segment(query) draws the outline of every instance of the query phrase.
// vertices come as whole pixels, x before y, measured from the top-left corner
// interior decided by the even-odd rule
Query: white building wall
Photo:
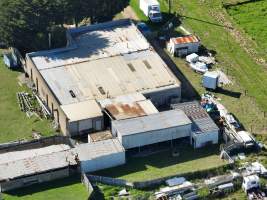
[[[117,152],[119,153],[112,154],[105,156],[99,157],[92,160],[81,161],[80,165],[81,167],[81,171],[86,173],[100,170],[125,164],[126,161],[125,156],[125,152]]]
[[[198,42],[194,43],[188,43],[176,44],[170,43],[168,49],[169,47],[169,51],[173,54],[177,53],[179,56],[187,54],[187,55],[193,53],[197,53],[199,49],[200,43]]]
[[[174,88],[165,89],[152,92],[146,92],[142,94],[147,98],[150,99],[155,106],[169,105],[170,104],[172,99],[176,99],[178,101],[174,103],[178,103],[180,101],[181,97],[181,88],[182,87],[178,86]]]
[[[135,134],[129,135],[124,135],[118,132],[117,131],[119,141],[120,141],[122,145],[125,149],[129,149],[157,143],[185,137],[189,137],[191,133],[191,124],[190,124],[188,125],[187,125],[171,128],[153,131]]]
[[[212,142],[214,144],[218,144],[218,129],[216,132],[215,130],[210,132],[199,134],[194,134],[194,132],[192,136],[194,139],[194,144],[191,144],[195,147],[193,148],[198,148],[202,147],[208,142]],[[191,141],[192,143],[192,140]]]

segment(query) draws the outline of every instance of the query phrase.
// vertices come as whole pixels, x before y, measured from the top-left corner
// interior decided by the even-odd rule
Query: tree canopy
[[[58,47],[64,45],[64,40],[57,40],[60,38],[64,38],[65,32],[63,26],[65,24],[74,24],[78,25],[84,18],[88,18],[91,23],[101,22],[112,19],[113,15],[119,12],[128,4],[128,0],[52,0],[0,0],[0,42],[6,43],[7,45],[16,47],[24,53],[26,52],[39,50],[48,49],[48,41],[49,33],[52,34],[53,46],[51,47]]]

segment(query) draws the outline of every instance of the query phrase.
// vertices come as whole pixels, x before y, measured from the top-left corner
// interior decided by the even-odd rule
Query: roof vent
[[[72,91],[74,90],[69,90],[69,92],[73,98],[76,98],[76,96],[74,92]]]
[[[151,69],[152,67],[148,62],[147,60],[143,60],[143,62],[145,65],[147,69]]]
[[[136,71],[132,63],[129,63],[127,64],[131,71],[134,72]]]
[[[101,87],[98,87],[99,92],[103,95],[105,95],[106,94],[103,88],[104,87],[99,86]]]

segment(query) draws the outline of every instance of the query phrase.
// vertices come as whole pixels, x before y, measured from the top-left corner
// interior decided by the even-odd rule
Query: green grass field
[[[203,45],[210,50],[214,50],[216,53],[216,59],[219,60],[219,64],[214,67],[219,68],[227,72],[234,84],[230,86],[225,87],[223,91],[214,94],[222,99],[222,103],[227,107],[230,112],[234,113],[244,126],[247,129],[257,134],[263,134],[267,133],[267,117],[264,118],[264,111],[267,112],[267,70],[261,66],[257,65],[232,37],[224,27],[211,16],[210,12],[220,12],[230,20],[232,19],[230,18],[222,7],[222,0],[209,0],[202,3],[196,0],[189,1],[185,0],[178,1],[174,1],[172,10],[177,12],[185,16],[182,20],[183,26],[200,37]],[[191,71],[185,63],[185,61],[179,58],[172,58],[184,75],[191,83],[200,95],[205,91],[201,84],[201,76]],[[133,8],[139,17],[142,19],[138,5],[138,0],[131,0],[131,5],[134,4]],[[167,8],[167,3],[163,0],[161,2],[161,7]],[[238,2],[232,0],[225,1],[229,3]],[[247,96],[243,95],[247,89]],[[177,27],[177,31],[180,32],[180,31]]]
[[[267,26],[266,22],[267,16],[267,1],[255,1],[257,2],[252,2],[240,5],[232,6],[231,6],[227,9],[228,13],[232,16],[235,22],[249,35],[251,39],[255,41],[258,46],[263,50],[263,54],[266,54],[267,50]]]
[[[130,181],[140,181],[149,180],[162,177],[178,174],[196,171],[212,168],[220,166],[227,164],[219,158],[219,146],[213,146],[205,148],[195,150],[191,147],[184,146],[179,148],[179,157],[173,157],[170,151],[166,151],[162,152],[149,156],[138,158],[129,158],[126,165],[121,166],[101,171],[96,173],[105,176],[109,176],[123,178]]]
[[[45,183],[15,190],[7,194],[4,194],[4,200],[84,200],[88,199],[88,194],[85,187],[80,181],[80,177],[79,176],[77,177],[72,177]]]
[[[252,132],[259,133],[266,133],[267,118],[264,118],[264,114],[263,111],[267,111],[267,70],[253,62],[249,56],[229,34],[210,14],[211,8],[219,12],[223,12],[220,0],[215,0],[200,4],[197,0],[192,1],[182,0],[174,4],[178,11],[182,6],[183,14],[188,17],[184,19],[183,24],[193,32],[197,34],[201,39],[202,44],[209,49],[216,51],[216,57],[219,61],[219,63],[216,67],[220,68],[227,72],[234,82],[233,86],[226,87],[223,92],[215,94],[222,98],[222,103],[228,108],[231,113],[232,111],[249,131],[252,127]],[[193,73],[180,59],[176,58],[174,60],[185,75],[192,83],[199,93],[201,93],[205,90],[201,87],[201,77]],[[248,95],[244,97],[244,90],[248,90]],[[238,93],[243,94],[238,98]]]
[[[45,120],[42,121],[35,117],[29,118],[26,117],[26,114],[20,111],[19,106],[17,102],[16,93],[20,91],[27,91],[27,88],[19,86],[18,82],[17,77],[20,73],[15,71],[11,71],[4,66],[2,59],[2,57],[0,57],[0,100],[0,143],[21,139],[31,139],[31,134],[33,130],[41,132],[45,136],[53,134],[54,131],[52,129],[49,121]]]

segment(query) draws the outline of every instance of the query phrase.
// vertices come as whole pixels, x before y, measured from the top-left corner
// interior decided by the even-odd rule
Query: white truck
[[[139,4],[140,8],[147,17],[153,22],[160,22],[162,21],[162,17],[160,9],[160,5],[158,1],[156,0],[140,0]]]

